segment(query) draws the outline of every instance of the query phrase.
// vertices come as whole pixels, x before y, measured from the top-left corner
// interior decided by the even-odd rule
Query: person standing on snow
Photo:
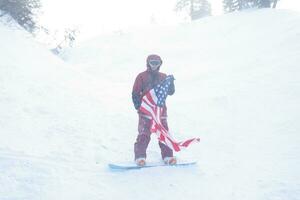
[[[151,125],[151,117],[143,114],[139,110],[141,103],[142,98],[149,90],[153,89],[156,85],[161,83],[167,76],[166,74],[159,72],[160,68],[162,64],[162,59],[157,55],[149,55],[146,60],[147,66],[146,71],[139,73],[135,80],[132,92],[132,98],[135,109],[138,110],[139,121],[138,124],[138,135],[135,142],[134,147],[135,161],[137,165],[142,166],[146,165],[146,152],[148,145],[150,141],[151,131],[150,133]],[[163,160],[166,164],[173,165],[177,163],[176,159],[173,155],[173,150],[164,144],[159,141],[159,145],[161,150],[161,155]],[[164,105],[161,120],[162,124],[168,131],[167,116],[167,107]],[[174,81],[171,85],[167,95],[173,95],[175,91]]]

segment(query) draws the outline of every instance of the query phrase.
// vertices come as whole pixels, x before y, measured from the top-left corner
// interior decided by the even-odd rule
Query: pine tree
[[[224,12],[226,13],[235,11],[239,10],[242,10],[248,7],[249,0],[223,0],[223,4]]]
[[[251,8],[270,8],[272,3],[274,2],[276,7],[276,4],[277,0],[223,0],[223,5],[224,11],[225,13],[232,12],[237,10],[241,10]]]
[[[257,5],[259,8],[270,8],[271,6],[271,1],[269,0],[258,0]]]
[[[177,2],[176,9],[178,11],[180,11],[184,9],[185,8],[189,7],[189,14],[191,18],[191,20],[195,20],[203,17],[210,16],[211,14],[211,4],[207,1],[209,0],[180,0]]]
[[[194,20],[204,17],[212,15],[211,14],[211,7],[210,3],[206,0],[198,0],[200,1],[195,1],[193,7],[193,12],[190,13],[191,19]]]
[[[235,10],[234,7],[234,0],[223,0],[223,8],[225,13],[232,12]]]
[[[0,0],[0,9],[2,12],[2,16],[7,14],[11,16],[16,22],[30,32],[33,32],[36,27],[36,12],[41,6],[40,0]]]
[[[276,8],[278,0],[272,0],[273,6],[272,4],[272,8]]]

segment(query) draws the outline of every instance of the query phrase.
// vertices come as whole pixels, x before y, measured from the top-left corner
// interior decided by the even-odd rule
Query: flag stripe
[[[141,105],[139,111],[148,116],[152,119],[151,122],[151,131],[152,133],[156,133],[158,140],[166,145],[170,148],[177,152],[195,142],[199,142],[201,140],[198,138],[194,138],[181,142],[176,142],[169,131],[162,125],[161,118],[162,113],[164,108],[163,107],[164,104],[167,96],[167,91],[169,87],[172,80],[169,76],[163,81],[163,83],[159,85],[149,91],[143,96]]]

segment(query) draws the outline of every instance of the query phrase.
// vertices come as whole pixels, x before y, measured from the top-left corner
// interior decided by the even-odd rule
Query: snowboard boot
[[[163,160],[166,165],[175,165],[177,162],[176,158],[174,157],[165,157]]]
[[[135,162],[137,165],[138,166],[142,167],[146,165],[146,159],[144,158],[139,158],[135,160]]]

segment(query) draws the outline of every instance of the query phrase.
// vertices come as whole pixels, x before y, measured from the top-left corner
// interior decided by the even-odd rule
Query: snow
[[[241,12],[215,17],[209,17],[199,21],[174,27],[152,26],[142,30],[132,30],[117,34],[97,37],[66,52],[62,61],[21,31],[12,30],[1,24],[0,29],[1,44],[0,79],[0,200],[71,199],[146,199],[213,199],[248,200],[300,199],[300,135],[300,108],[299,104],[300,96],[299,64],[300,60],[300,14],[296,12],[264,9]],[[131,90],[135,75],[145,69],[145,57],[152,52],[162,55],[163,61],[162,71],[175,76],[176,93],[167,100],[169,116],[169,127],[178,140],[197,136],[201,137],[201,142],[176,155],[179,160],[198,160],[198,166],[182,168],[151,168],[121,173],[111,172],[107,167],[108,162],[127,161],[133,160],[133,145],[137,132],[137,116],[131,102]],[[148,149],[148,160],[159,161],[160,155],[157,140],[153,137]]]

